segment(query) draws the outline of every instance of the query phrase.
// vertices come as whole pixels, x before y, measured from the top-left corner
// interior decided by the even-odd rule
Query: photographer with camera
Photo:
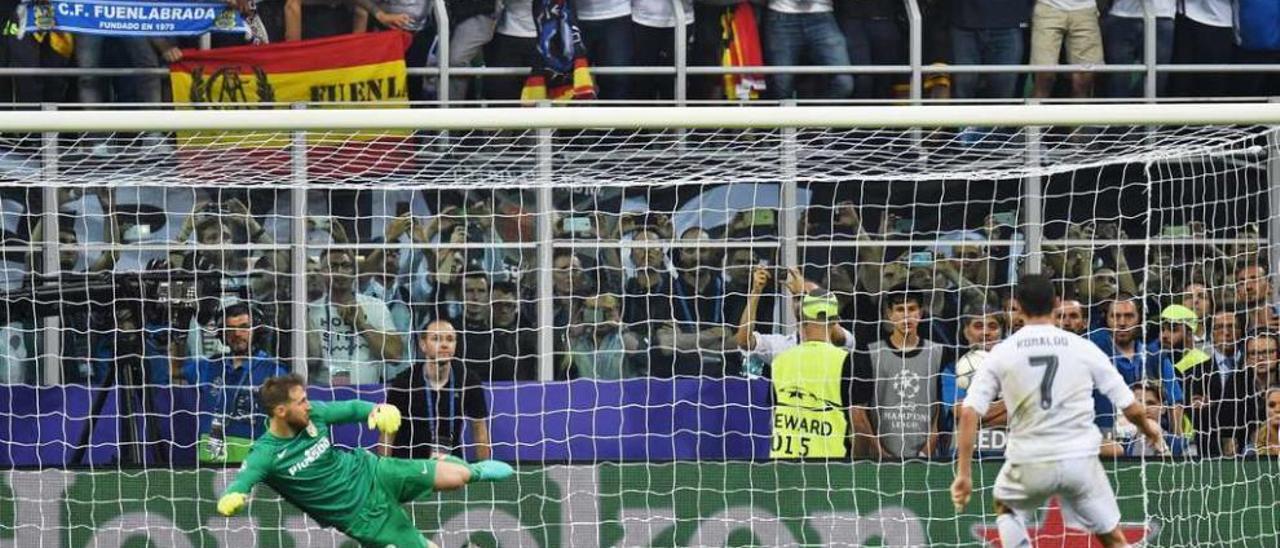
[[[263,414],[258,405],[256,390],[266,379],[289,373],[288,367],[254,343],[256,332],[260,326],[253,310],[246,302],[227,304],[217,315],[220,338],[226,349],[225,353],[212,358],[181,355],[181,345],[172,345],[173,352],[171,362],[173,378],[198,387],[199,428],[198,455],[200,461],[210,463],[238,463],[244,460],[254,439],[264,432]]]
[[[270,245],[275,243],[273,236],[253,216],[250,210],[240,199],[232,198],[227,200],[210,200],[196,208],[184,221],[174,241],[185,245],[193,235],[199,248],[194,250],[178,248],[170,253],[168,263],[160,268],[188,274],[193,272],[198,282],[212,283],[216,278],[219,292],[235,292],[257,303],[263,303],[269,308],[258,311],[257,323],[279,329],[287,329],[280,323],[288,317],[287,312],[280,310],[282,303],[287,302],[287,283],[279,283],[275,277],[286,274],[290,258],[284,249],[267,253],[244,248],[244,244]],[[211,332],[207,334],[195,317],[188,325],[187,350],[191,355],[213,356],[221,346]]]

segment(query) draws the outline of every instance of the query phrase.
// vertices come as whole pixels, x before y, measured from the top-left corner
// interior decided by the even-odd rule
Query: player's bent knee
[[[452,490],[460,488],[466,485],[470,479],[471,472],[468,467],[446,462],[440,462],[436,464],[435,481],[435,490]]]

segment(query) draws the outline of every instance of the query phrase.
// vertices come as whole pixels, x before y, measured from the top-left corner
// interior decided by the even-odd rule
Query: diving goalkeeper
[[[357,401],[312,404],[308,401],[303,380],[295,374],[266,379],[260,390],[260,399],[269,417],[267,431],[255,441],[236,478],[218,502],[217,511],[229,517],[242,509],[255,483],[264,482],[323,526],[336,528],[366,547],[425,547],[429,545],[401,504],[432,492],[457,489],[472,481],[496,481],[509,478],[514,472],[509,465],[492,459],[471,464],[452,456],[422,460],[380,457],[361,449],[350,451],[331,448],[328,425],[364,421],[384,434],[394,433],[400,426],[400,413],[394,406]]]

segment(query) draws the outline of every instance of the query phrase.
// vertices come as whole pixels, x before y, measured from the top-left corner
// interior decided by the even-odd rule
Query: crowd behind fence
[[[426,355],[453,354],[469,383],[695,378],[710,382],[761,375],[776,354],[793,344],[797,297],[828,290],[838,299],[843,338],[855,355],[887,368],[894,358],[920,367],[909,387],[900,376],[882,378],[876,393],[899,395],[891,407],[920,410],[882,457],[939,456],[953,405],[963,397],[972,360],[1022,325],[1011,295],[1012,281],[1031,268],[1028,234],[1042,231],[1040,269],[1060,287],[1059,325],[1092,340],[1108,354],[1186,455],[1276,454],[1280,393],[1276,388],[1280,325],[1268,240],[1267,183],[1257,179],[1218,197],[1201,194],[1202,202],[1153,209],[1152,197],[1215,185],[1210,181],[1099,180],[1089,193],[1056,195],[1039,228],[1028,223],[1017,180],[1012,200],[952,201],[921,197],[919,182],[898,184],[881,203],[866,182],[825,193],[814,185],[807,203],[790,212],[765,198],[781,186],[709,185],[692,194],[675,186],[632,191],[604,188],[562,196],[537,219],[535,192],[516,190],[307,190],[305,215],[297,216],[292,189],[153,188],[4,189],[6,318],[0,377],[12,384],[108,387],[192,385],[215,391],[238,385],[245,393],[201,403],[253,409],[252,386],[286,370],[303,374],[317,387],[410,385]],[[1143,448],[1100,400],[1099,425],[1120,435],[1109,454],[1142,454]],[[754,207],[712,207],[716,192],[753,196]],[[1110,191],[1146,210],[1138,215],[1100,205]],[[787,219],[795,219],[797,240],[783,239]],[[550,228],[550,242],[533,236],[535,223]],[[45,198],[57,199],[56,215],[43,214]],[[447,352],[431,335],[450,334]]]
[[[1230,0],[965,0],[949,2],[929,0],[774,0],[766,2],[639,0],[581,0],[570,3],[586,57],[595,72],[596,98],[609,101],[660,102],[775,100],[970,100],[1261,97],[1276,95],[1275,71],[1280,68],[1279,24],[1254,16],[1250,2],[1239,6]],[[264,0],[253,3],[272,43],[402,27],[414,36],[405,56],[410,73],[408,100],[459,103],[518,101],[531,65],[536,65],[538,28],[533,0],[441,0],[416,2]],[[66,40],[31,32],[19,37],[12,14],[3,39],[3,97],[17,103],[158,103],[166,100],[165,64],[182,59],[181,48],[242,45],[248,39],[226,34],[180,39],[78,35]],[[162,144],[162,134],[140,144]]]

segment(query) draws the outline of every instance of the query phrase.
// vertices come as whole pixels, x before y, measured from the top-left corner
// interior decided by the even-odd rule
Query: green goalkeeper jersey
[[[363,449],[349,451],[332,449],[328,425],[364,421],[373,408],[373,404],[357,400],[330,403],[313,402],[310,413],[311,424],[292,438],[279,438],[268,431],[255,441],[239,472],[226,491],[248,494],[256,483],[264,482],[280,494],[283,498],[299,508],[322,525],[345,528],[365,502],[375,482],[374,472],[377,458]]]

